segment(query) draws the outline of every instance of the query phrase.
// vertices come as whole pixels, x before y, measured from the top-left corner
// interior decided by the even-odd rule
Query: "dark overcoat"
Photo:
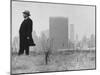
[[[26,45],[31,46],[35,45],[34,44],[34,42],[32,38],[32,30],[33,26],[32,28],[33,24],[33,23],[31,19],[29,18],[26,19],[22,22],[19,32],[21,45],[22,44],[24,44],[26,47]]]

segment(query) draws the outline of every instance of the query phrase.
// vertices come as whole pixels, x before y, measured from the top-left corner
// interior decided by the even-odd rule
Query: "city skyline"
[[[32,3],[26,2],[28,3],[22,2],[12,2],[12,37],[17,36],[18,36],[18,32],[20,25],[23,20],[23,17],[22,12],[25,10],[29,10],[31,13],[31,18],[33,21],[33,30],[37,32],[36,33],[39,37],[41,32],[49,29],[49,17],[60,17],[58,16],[64,17],[68,17],[69,19],[69,23],[67,24],[71,25],[69,24],[74,24],[75,28],[75,35],[77,34],[80,40],[81,39],[82,39],[83,36],[87,36],[88,37],[92,34],[96,35],[95,34],[95,7],[79,6],[66,5],[62,5],[56,4],[57,5],[52,4],[48,4],[42,3],[44,4],[36,3]]]

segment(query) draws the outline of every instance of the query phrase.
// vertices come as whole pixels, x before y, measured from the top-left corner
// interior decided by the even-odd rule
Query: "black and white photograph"
[[[60,3],[56,3],[29,1],[18,1],[14,0],[16,1],[11,1],[11,74],[27,74],[32,73],[32,74],[36,73],[40,73],[59,72],[76,71],[91,70],[95,70],[96,68],[96,6],[94,5],[88,5]]]

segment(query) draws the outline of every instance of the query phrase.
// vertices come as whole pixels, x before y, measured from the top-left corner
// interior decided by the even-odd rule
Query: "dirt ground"
[[[29,56],[23,55],[19,56],[15,53],[12,54],[12,59],[11,63],[12,61],[11,67],[12,65],[12,72],[13,74],[18,73],[29,73],[40,72],[55,71],[60,71],[67,70],[65,71],[72,70],[78,70],[91,69],[95,69],[95,51],[91,51],[93,50],[89,51],[83,50],[84,51],[80,50],[82,51],[76,50],[78,51],[66,51],[55,53],[50,54],[49,61],[48,59],[48,63],[46,66],[45,61],[44,57],[45,59],[45,57],[43,53],[38,54],[40,53],[38,53],[30,52],[30,55]]]

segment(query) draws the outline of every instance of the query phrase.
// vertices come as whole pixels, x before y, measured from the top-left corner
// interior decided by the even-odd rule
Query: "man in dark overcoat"
[[[30,12],[27,10],[26,9],[23,13],[24,20],[23,21],[20,27],[19,32],[20,45],[18,46],[20,46],[18,55],[20,55],[24,53],[25,50],[25,54],[28,55],[29,55],[29,46],[35,46],[35,44],[32,38],[32,30],[33,26],[32,28],[33,24],[33,23],[29,16],[30,16]]]

